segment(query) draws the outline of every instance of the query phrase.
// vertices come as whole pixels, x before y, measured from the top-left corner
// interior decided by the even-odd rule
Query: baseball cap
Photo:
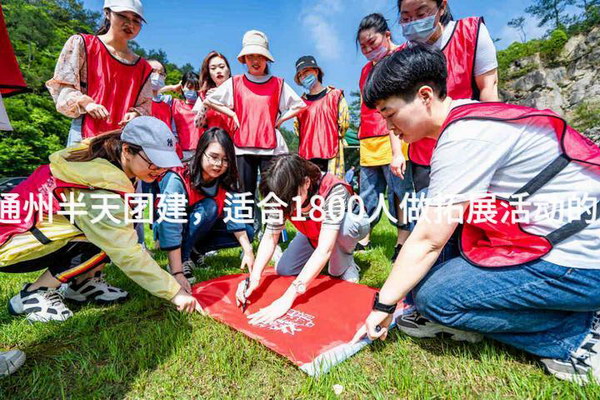
[[[133,119],[125,126],[121,134],[121,141],[140,146],[153,164],[161,168],[181,167],[182,163],[176,153],[175,147],[176,139],[167,125],[162,121],[154,117],[148,116],[141,116]]]
[[[103,8],[108,8],[112,11],[117,12],[131,11],[138,15],[145,22],[147,21],[144,19],[143,10],[143,6],[141,0],[105,0]]]

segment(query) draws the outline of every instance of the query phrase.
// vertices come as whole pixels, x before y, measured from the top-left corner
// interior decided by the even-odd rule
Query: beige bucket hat
[[[261,55],[265,57],[272,62],[276,62],[273,57],[269,50],[269,42],[267,36],[262,32],[255,30],[250,30],[245,33],[243,37],[242,45],[242,49],[238,55],[238,60],[240,63],[244,63],[244,56],[251,54],[257,54]]]

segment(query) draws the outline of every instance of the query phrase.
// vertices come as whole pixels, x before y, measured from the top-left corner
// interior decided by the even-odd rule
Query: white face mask
[[[165,81],[163,77],[160,74],[156,73],[152,73],[150,78],[151,82],[152,89],[155,90],[159,90],[163,87],[165,86]]]

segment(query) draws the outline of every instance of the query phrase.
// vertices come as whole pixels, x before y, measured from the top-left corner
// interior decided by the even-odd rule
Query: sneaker
[[[73,282],[63,286],[63,292],[65,299],[79,303],[92,302],[105,305],[121,302],[128,298],[128,292],[116,287],[112,286],[106,282],[101,272],[98,272],[91,278],[86,279],[79,283]]]
[[[395,247],[394,252],[391,258],[391,262],[394,263],[400,252],[403,245],[401,244],[397,244]]]
[[[360,278],[359,271],[360,273],[360,269],[358,266],[354,261],[351,266],[346,269],[346,271],[338,278],[352,283],[358,283]]]
[[[441,325],[433,322],[429,320],[416,311],[412,313],[406,314],[399,316],[396,320],[396,324],[400,330],[410,336],[420,338],[432,338],[441,333],[451,334],[451,339],[457,341],[466,341],[472,343],[476,343],[482,341],[483,337],[481,334],[459,330]]]
[[[358,242],[355,248],[355,252],[364,252],[372,250],[372,247],[370,242],[366,245],[359,243]]]
[[[9,375],[13,373],[24,364],[26,358],[25,353],[19,350],[12,350],[4,352],[0,352],[0,377],[4,377]]]
[[[190,284],[194,284],[196,282],[196,278],[193,274],[193,270],[195,267],[195,263],[190,260],[189,260],[182,263],[182,271],[185,278],[187,279]]]
[[[27,314],[26,319],[32,322],[64,321],[71,317],[73,314],[65,305],[63,301],[63,295],[56,289],[52,289],[44,287],[31,291],[28,290],[30,284],[25,284],[20,292],[9,301],[8,308],[11,315],[15,315]]]
[[[591,329],[578,349],[571,354],[570,358],[566,360],[543,358],[540,360],[545,366],[549,373],[560,379],[576,383],[581,385],[591,383],[589,382],[600,383],[600,313],[596,313]]]

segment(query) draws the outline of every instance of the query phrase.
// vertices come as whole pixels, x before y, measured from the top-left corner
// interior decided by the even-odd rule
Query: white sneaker
[[[0,352],[0,377],[4,377],[9,375],[13,373],[24,364],[26,358],[25,353],[19,350],[12,350],[4,352]]]
[[[51,289],[44,287],[32,291],[28,291],[30,284],[25,284],[22,290],[9,301],[8,307],[10,315],[16,315],[27,314],[26,317],[29,321],[34,322],[64,321],[71,317],[73,314],[66,306],[63,301],[63,295],[56,289]]]
[[[196,267],[194,262],[190,260],[182,262],[182,271],[184,276],[188,281],[191,284],[195,284],[196,280],[195,276],[193,274],[193,270],[197,268]],[[169,264],[167,267],[168,271],[172,274],[173,273]]]
[[[431,321],[420,314],[419,312],[415,311],[415,312],[399,316],[396,320],[396,324],[400,330],[410,336],[420,338],[433,338],[441,333],[445,333],[451,335],[451,339],[457,341],[466,341],[472,343],[477,343],[483,340],[483,336],[479,333],[464,331],[445,326]]]
[[[353,261],[352,263],[340,277],[338,278],[352,283],[358,283],[360,279],[360,269],[357,264]]]
[[[86,279],[79,283],[73,281],[67,285],[63,285],[63,295],[67,300],[79,303],[92,302],[106,305],[121,302],[127,299],[128,295],[128,292],[110,285],[106,281],[101,272],[97,272],[94,277]]]
[[[597,312],[593,322],[590,331],[578,349],[575,350],[567,360],[543,358],[540,360],[545,366],[549,373],[550,373],[559,379],[574,382],[581,385],[587,384],[592,382],[596,383],[600,383],[600,312]]]

